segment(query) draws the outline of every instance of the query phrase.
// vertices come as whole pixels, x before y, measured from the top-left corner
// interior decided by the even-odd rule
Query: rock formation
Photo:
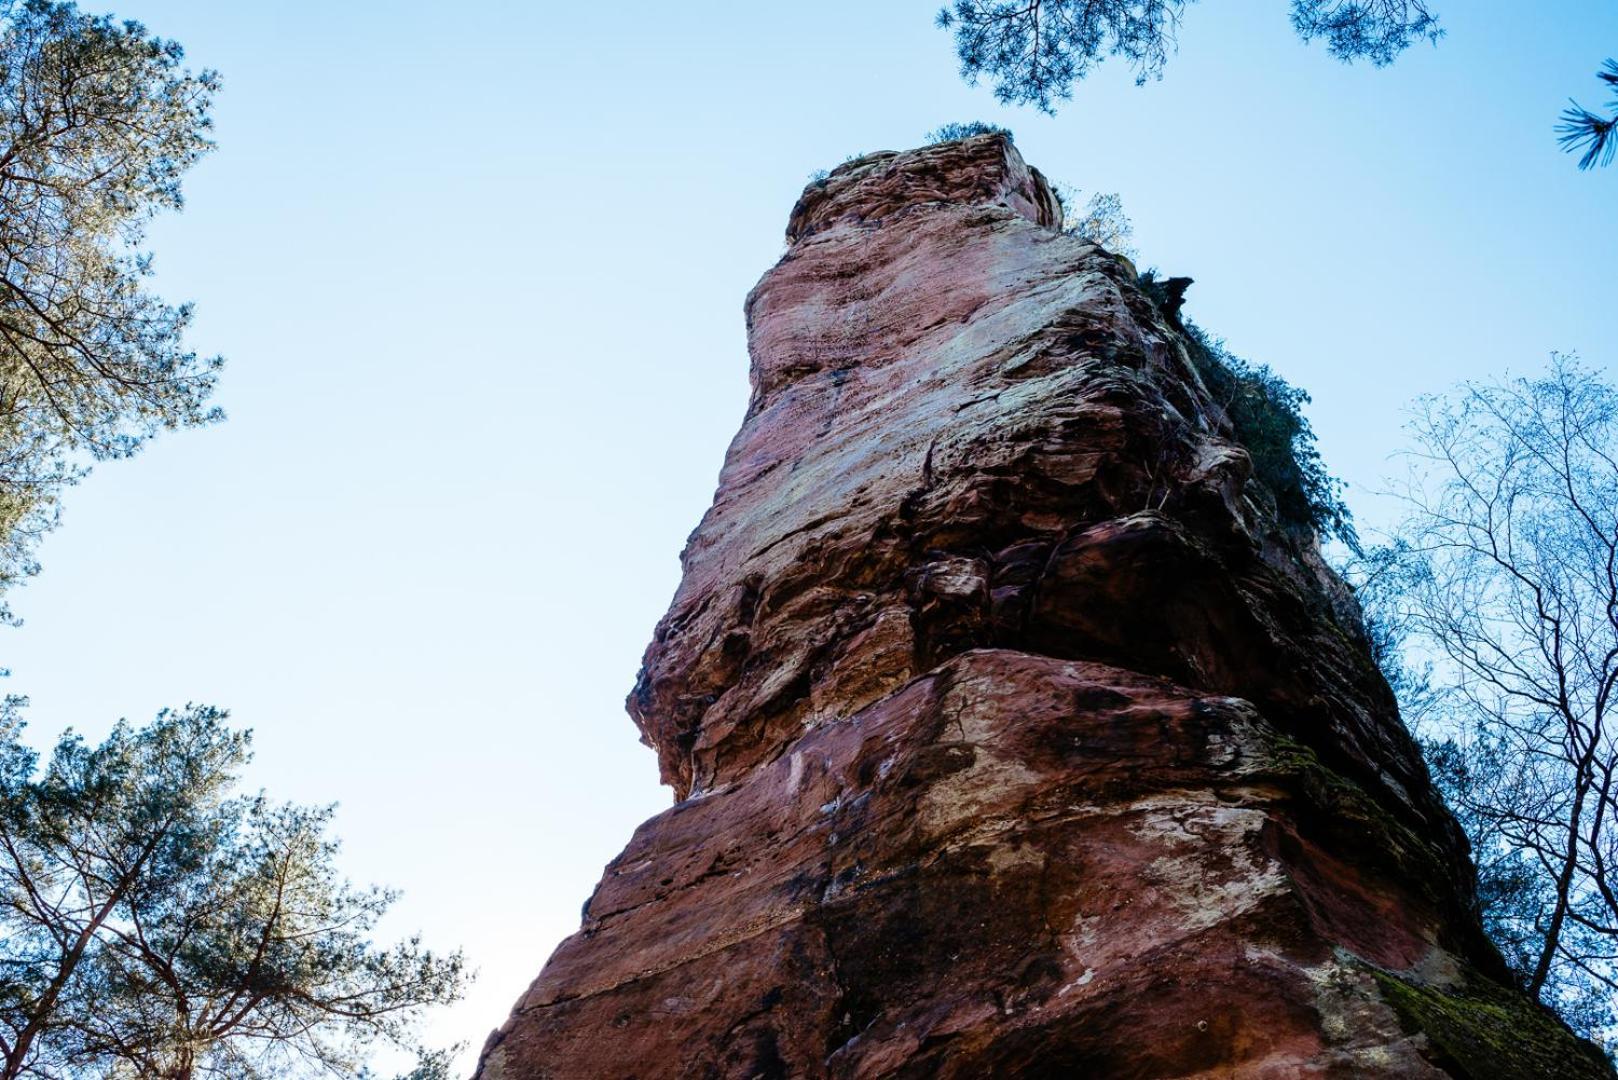
[[[1191,359],[1182,326],[1141,289],[1128,262],[1060,230],[1052,190],[1001,135],[851,161],[805,191],[790,219],[787,252],[746,300],[753,394],[709,511],[683,553],[684,579],[648,650],[628,706],[680,801],[639,829],[586,906],[581,931],[563,943],[482,1054],[481,1080],[600,1077],[1572,1077],[1609,1075],[1597,1054],[1512,988],[1475,918],[1466,842],[1438,799],[1367,647],[1349,593],[1321,561],[1308,528],[1281,520]]]

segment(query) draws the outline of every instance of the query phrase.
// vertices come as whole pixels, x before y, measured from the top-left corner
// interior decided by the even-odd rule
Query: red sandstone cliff
[[[1470,913],[1471,876],[1461,836],[1435,796],[1337,581],[1318,559],[1313,539],[1275,521],[1224,416],[1199,381],[1176,323],[1143,295],[1127,262],[1057,230],[1051,189],[1001,136],[983,137],[851,162],[808,190],[791,216],[788,251],[746,301],[754,394],[709,510],[684,554],[684,580],[648,651],[629,707],[681,801],[641,827],[588,902],[581,931],[561,945],[484,1052],[478,1077],[988,1077],[1604,1076],[1605,1067],[1549,1017],[1499,981],[1502,969]]]

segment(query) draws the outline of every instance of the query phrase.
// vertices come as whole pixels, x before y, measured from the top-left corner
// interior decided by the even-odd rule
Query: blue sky
[[[747,400],[741,298],[780,253],[786,214],[809,174],[861,151],[907,147],[947,120],[1007,123],[1029,161],[1067,185],[1122,194],[1145,265],[1197,278],[1187,310],[1233,348],[1308,389],[1324,455],[1371,526],[1386,512],[1373,493],[1400,444],[1403,406],[1464,378],[1533,370],[1556,348],[1609,371],[1618,360],[1612,257],[1618,246],[1618,170],[1580,174],[1550,130],[1569,93],[1599,103],[1594,70],[1618,48],[1618,3],[1442,0],[1449,37],[1385,70],[1343,66],[1291,35],[1284,0],[1193,5],[1165,79],[1137,89],[1125,68],[1107,64],[1055,118],[997,108],[987,90],[963,85],[930,3],[483,4],[467,12],[425,3],[131,1],[124,9],[224,74],[215,153],[190,178],[187,210],[152,230],[162,293],[198,303],[194,346],[227,355],[224,426],[165,437],[134,461],[106,465],[67,497],[64,527],[43,547],[44,574],[12,598],[27,625],[2,633],[12,690],[32,696],[32,736],[43,743],[71,724],[91,734],[187,700],[223,704],[258,735],[250,782],[281,798],[337,803],[349,873],[405,889],[391,928],[466,949],[483,976],[464,1005],[438,1018],[435,1035],[479,1044],[567,932],[605,863],[668,798],[621,702],[678,577],[677,551],[709,502],[722,455]]]

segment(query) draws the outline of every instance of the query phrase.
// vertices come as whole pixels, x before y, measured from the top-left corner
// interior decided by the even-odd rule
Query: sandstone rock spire
[[[1351,597],[1322,562],[1307,528],[1279,521],[1224,413],[1199,377],[1176,319],[1152,303],[1127,262],[1059,230],[1052,190],[1002,135],[986,136],[851,161],[805,191],[789,221],[789,249],[746,300],[753,394],[709,510],[683,554],[684,579],[647,652],[629,707],[680,802],[639,829],[588,902],[581,931],[561,945],[483,1052],[479,1078],[1607,1076],[1599,1057],[1511,987],[1475,919],[1465,841],[1437,797],[1358,626]]]

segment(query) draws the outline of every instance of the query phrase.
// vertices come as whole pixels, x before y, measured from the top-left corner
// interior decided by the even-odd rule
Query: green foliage
[[[1302,409],[1310,400],[1308,393],[1288,383],[1267,366],[1252,364],[1234,355],[1196,326],[1188,323],[1187,330],[1196,347],[1191,351],[1200,372],[1214,397],[1225,407],[1238,439],[1251,455],[1255,475],[1273,495],[1282,521],[1308,526],[1323,536],[1338,539],[1352,548],[1358,545],[1350,511],[1342,498],[1342,483],[1330,474],[1320,457],[1314,433]]]
[[[973,86],[984,76],[991,78],[996,99],[1005,104],[1030,105],[1053,115],[1058,102],[1071,99],[1074,87],[1108,56],[1122,57],[1135,71],[1137,84],[1160,77],[1169,55],[1177,48],[1177,33],[1188,0],[956,0],[936,13],[936,25],[952,34],[962,77]],[[1330,55],[1348,64],[1361,58],[1380,68],[1389,65],[1408,48],[1422,40],[1436,45],[1445,32],[1426,0],[1291,0],[1290,20],[1295,31],[1306,43],[1322,38]],[[1610,164],[1618,154],[1618,99],[1614,97],[1611,117],[1594,112],[1573,101],[1562,114],[1557,129],[1560,144],[1569,152],[1581,152],[1580,169]],[[1596,77],[1618,91],[1618,61],[1608,60]]]
[[[1359,545],[1349,509],[1342,498],[1342,482],[1330,474],[1320,456],[1312,428],[1302,409],[1310,400],[1308,393],[1288,383],[1267,366],[1253,364],[1233,354],[1198,326],[1173,316],[1186,336],[1190,358],[1209,393],[1230,418],[1236,438],[1249,452],[1255,476],[1275,499],[1277,513],[1284,524],[1308,528],[1325,537],[1336,538],[1357,551]],[[1140,275],[1139,285],[1158,307],[1173,315],[1179,299],[1167,287],[1187,279],[1160,280],[1151,269]]]
[[[963,79],[974,84],[985,74],[993,80],[995,97],[1004,104],[1030,104],[1047,113],[1054,113],[1056,101],[1070,99],[1074,82],[1081,80],[1107,55],[1121,56],[1135,69],[1138,83],[1162,73],[1186,0],[1044,0],[1038,4],[1015,0],[958,0],[937,12],[936,25],[952,33]]]
[[[1188,0],[957,0],[937,13],[936,24],[952,34],[963,77],[971,84],[986,74],[993,80],[996,99],[1007,104],[1028,104],[1054,114],[1056,101],[1072,98],[1072,88],[1109,55],[1123,58],[1135,71],[1137,84],[1161,75],[1169,54],[1177,47],[1177,31]],[[1306,41],[1324,37],[1330,54],[1345,62],[1363,58],[1383,67],[1417,40],[1437,41],[1443,32],[1424,0],[1291,0],[1291,20],[1296,32]]]
[[[1121,198],[1117,193],[1094,193],[1080,210],[1079,203],[1081,192],[1065,185],[1057,185],[1053,189],[1062,212],[1062,231],[1092,242],[1110,252],[1133,260],[1138,253],[1133,244],[1133,226],[1123,208]]]
[[[1424,0],[1292,0],[1291,20],[1294,28],[1305,43],[1323,36],[1330,54],[1346,63],[1362,57],[1379,67],[1388,65],[1412,44],[1423,39],[1435,44],[1445,33]]]
[[[1554,1011],[1538,1006],[1530,997],[1497,985],[1472,971],[1463,971],[1459,983],[1440,988],[1405,980],[1367,965],[1385,999],[1398,1011],[1410,1030],[1419,1031],[1466,1068],[1466,1077],[1537,1078],[1548,1076],[1612,1077],[1598,1048],[1574,1036],[1596,1033],[1605,1027],[1599,994],[1588,994],[1579,1003],[1563,996],[1551,1001]],[[1262,770],[1284,779],[1331,833],[1332,842],[1387,860],[1400,876],[1417,887],[1434,885],[1442,879],[1444,859],[1428,830],[1414,830],[1391,815],[1352,780],[1324,765],[1313,751],[1284,735],[1266,734]],[[1503,877],[1486,878],[1484,895],[1493,901],[1489,886],[1512,887]],[[1575,1030],[1557,1022],[1556,1013]]]
[[[1615,114],[1605,118],[1584,108],[1574,100],[1563,113],[1557,128],[1560,145],[1568,152],[1584,151],[1578,163],[1580,170],[1588,169],[1598,164],[1602,166],[1610,165],[1618,151],[1618,61],[1608,59],[1596,76],[1614,93],[1609,106]]]
[[[0,1077],[137,1076],[184,1080],[203,1075],[245,1080],[270,1077],[355,1075],[366,1049],[377,1041],[412,1046],[411,1025],[422,1008],[456,999],[465,979],[460,955],[437,956],[413,939],[383,948],[370,935],[395,896],[386,890],[353,888],[335,870],[336,843],[327,834],[332,809],[280,805],[234,791],[249,754],[249,735],[228,729],[219,710],[196,707],[162,713],[144,729],[121,722],[99,746],[68,732],[44,765],[20,740],[13,710],[0,740]]]
[[[82,475],[86,461],[128,456],[159,429],[207,423],[220,415],[207,405],[220,360],[200,358],[181,344],[191,309],[167,304],[143,290],[151,259],[138,250],[145,224],[157,210],[181,206],[181,177],[211,147],[209,111],[218,83],[213,73],[183,70],[180,46],[149,35],[139,24],[80,13],[72,3],[25,0],[0,7],[0,401],[0,592],[35,570],[30,554],[38,538],[54,524],[58,493]]]
[[[1010,129],[981,121],[945,124],[927,133],[925,137],[925,143],[932,144],[969,138],[982,135],[993,134],[1003,135],[1010,142],[1014,142],[1014,136]]]
[[[1479,1080],[1541,1080],[1550,1076],[1568,1080],[1606,1080],[1612,1076],[1611,1067],[1597,1047],[1576,1038],[1546,1010],[1471,973],[1464,973],[1461,986],[1441,989],[1419,984],[1378,969],[1370,969],[1380,992],[1410,1029],[1421,1032],[1459,1075]]]

